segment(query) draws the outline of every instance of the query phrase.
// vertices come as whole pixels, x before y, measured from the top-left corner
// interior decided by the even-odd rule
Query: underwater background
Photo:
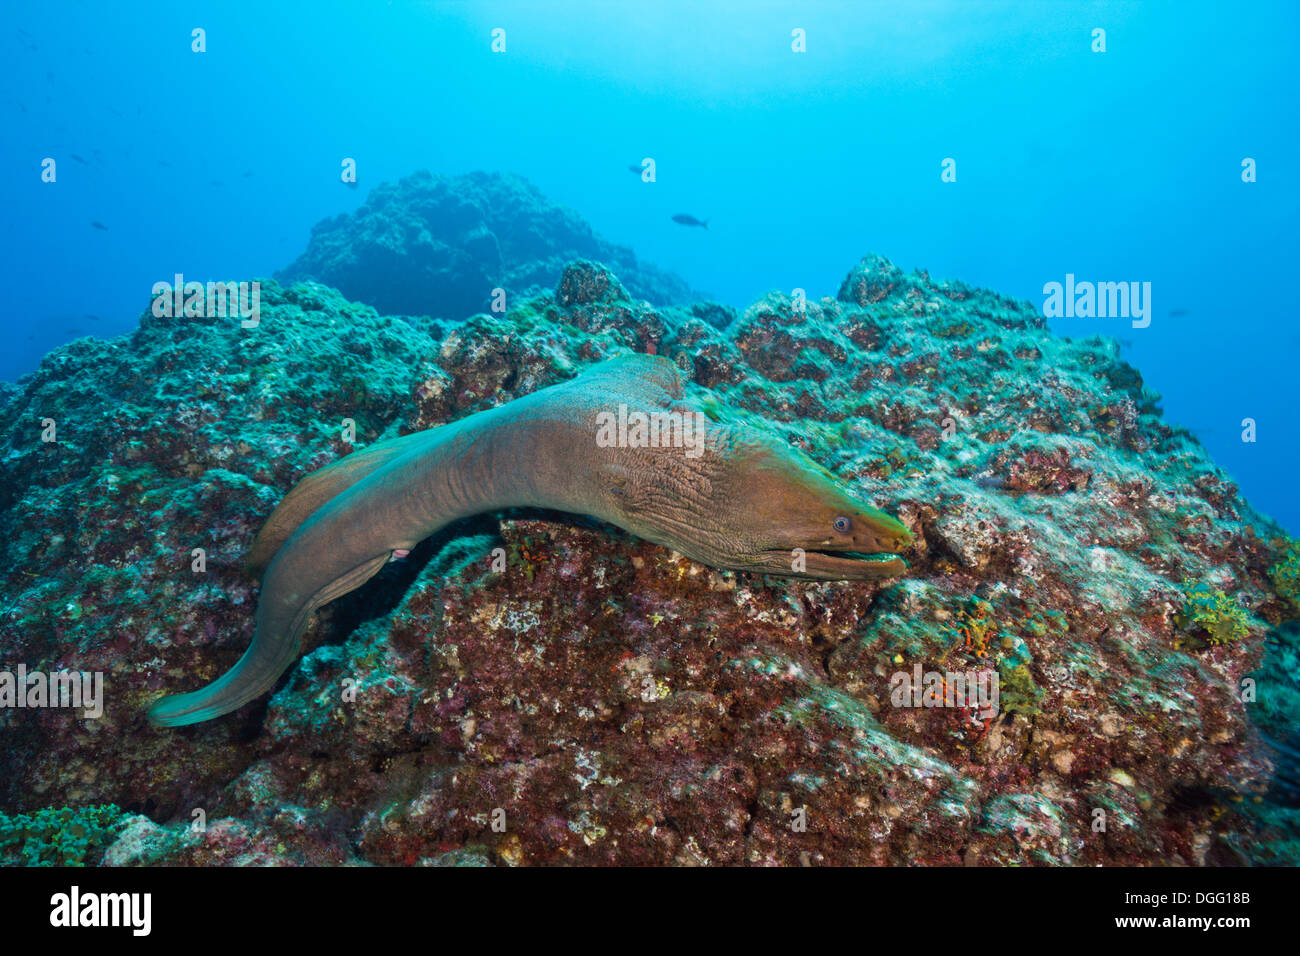
[[[1299,337],[1285,290],[1295,257],[1298,6],[1194,3],[665,3],[7,3],[1,201],[6,212],[0,453],[0,666],[104,672],[110,692],[103,718],[75,722],[59,711],[0,712],[0,855],[16,863],[1295,863],[1300,589],[1296,444],[1290,421]],[[630,538],[527,514],[441,536],[317,616],[302,658],[275,695],[229,719],[178,732],[146,727],[145,706],[224,672],[247,646],[259,588],[238,562],[277,500],[306,474],[371,442],[439,425],[564,379],[591,361],[627,350],[670,356],[693,385],[751,413],[901,517],[918,536],[910,578],[889,588],[750,581]],[[889,673],[916,664],[992,668],[1002,679],[1005,718],[992,726],[889,709]],[[261,336],[222,320],[150,314],[154,283],[261,279]],[[1078,281],[1150,283],[1150,319],[1044,317],[1045,284]],[[340,678],[365,673],[358,702],[328,703]],[[504,544],[512,573],[487,575],[474,562]],[[502,793],[515,794],[508,835],[487,825]],[[821,828],[791,834],[784,818],[803,805]],[[209,552],[204,580],[188,574],[194,546]],[[61,445],[38,440],[46,416],[60,423]]]
[[[1173,421],[1191,428],[1257,507],[1298,531],[1300,504],[1290,491],[1300,455],[1288,422],[1300,335],[1279,279],[1294,267],[1300,184],[1284,170],[1300,144],[1290,105],[1297,100],[1300,11],[1293,2],[1257,3],[1244,15],[1218,3],[699,3],[662,0],[652,3],[27,3],[6,4],[3,178],[0,193],[11,229],[2,265],[11,346],[0,359],[0,378],[30,371],[50,347],[76,336],[129,332],[153,283],[178,272],[204,278],[268,275],[296,258],[314,222],[361,205],[371,187],[421,169],[451,174],[482,170],[519,173],[601,233],[734,307],[775,288],[832,294],[845,265],[866,251],[1041,303],[1043,285],[1072,273],[1083,281],[1151,281],[1154,315],[1144,330],[1117,319],[1054,319],[1058,334],[1118,336]],[[626,168],[655,158],[658,181],[644,184]],[[60,159],[56,189],[39,178],[44,156]],[[356,159],[359,189],[340,184],[342,158]],[[682,211],[709,221],[708,230],[682,228],[669,217]],[[207,29],[207,53],[190,52],[192,28]],[[507,53],[493,54],[490,32],[507,27]],[[806,30],[807,53],[792,53],[791,29]],[[941,182],[943,159],[957,160],[957,182]],[[1258,181],[1243,184],[1241,161],[1257,161]],[[1242,418],[1256,420],[1257,442],[1242,442]],[[1092,53],[1092,30],[1106,30],[1106,52]]]

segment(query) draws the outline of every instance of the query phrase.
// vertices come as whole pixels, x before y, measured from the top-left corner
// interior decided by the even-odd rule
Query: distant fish
[[[165,160],[159,160],[157,165],[170,168],[172,164]]]
[[[95,314],[85,314],[83,317],[91,321],[101,321],[101,317]]]
[[[108,227],[99,221],[96,220],[91,222],[92,227],[104,231],[108,231]]]
[[[644,172],[644,168],[639,164],[628,165],[628,170],[634,173],[639,176]]]
[[[1167,313],[1168,317],[1174,318],[1188,315],[1188,310],[1181,308],[1171,310]]]
[[[224,186],[223,182],[217,179],[214,179],[209,183],[213,186],[218,187],[222,187]]]
[[[345,185],[349,188],[354,190],[359,188],[359,182],[355,180],[350,181],[345,181]]]
[[[70,155],[72,159],[84,165],[89,165],[88,161],[79,155],[74,153]]]
[[[253,174],[253,170],[248,170],[242,173],[242,178],[250,178]]]
[[[690,227],[696,226],[707,229],[707,221],[700,220],[693,216],[688,214],[677,214],[671,217],[674,222]]]
[[[73,335],[77,334],[81,334],[83,330],[79,328],[74,328],[70,329],[65,329],[63,334]]]

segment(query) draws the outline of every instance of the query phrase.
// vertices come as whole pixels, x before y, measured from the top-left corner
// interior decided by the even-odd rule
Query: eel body
[[[869,580],[901,575],[907,566],[897,555],[911,540],[902,523],[843,491],[832,475],[786,444],[748,426],[714,421],[685,401],[676,367],[661,357],[630,355],[597,364],[573,379],[449,424],[368,447],[306,477],[283,499],[254,542],[247,565],[264,571],[252,645],[231,671],[195,692],[161,698],[148,712],[153,723],[175,727],[204,721],[231,712],[267,692],[296,658],[310,615],[323,605],[361,586],[396,552],[408,550],[449,523],[478,513],[527,506],[591,515],[714,567],[825,580]],[[609,442],[611,420],[637,421],[637,413],[666,422],[706,422],[694,444],[668,441],[664,430],[658,443],[639,442],[636,430]]]

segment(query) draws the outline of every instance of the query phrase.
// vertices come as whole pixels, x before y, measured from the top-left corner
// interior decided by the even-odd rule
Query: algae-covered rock
[[[552,203],[529,182],[515,175],[474,172],[457,178],[418,172],[398,182],[376,186],[358,211],[318,222],[303,256],[276,275],[284,283],[311,279],[335,287],[349,297],[390,313],[431,314],[456,320],[490,308],[495,288],[516,295],[554,288],[565,266],[574,259],[592,259],[609,265],[632,293],[657,305],[683,304],[699,297],[680,278],[639,261],[630,249],[601,239],[578,214]]]
[[[1110,341],[1057,339],[1030,305],[869,258],[849,275],[839,300],[770,295],[741,313],[649,305],[614,261],[557,267],[544,292],[450,326],[382,315],[318,284],[263,284],[261,322],[146,317],[129,338],[65,345],[1,398],[7,430],[0,438],[0,646],[8,663],[103,672],[106,704],[99,720],[64,710],[0,710],[0,809],[9,814],[112,802],[133,815],[104,856],[119,863],[361,863],[443,865],[564,863],[1197,864],[1283,857],[1295,836],[1286,808],[1250,812],[1278,775],[1278,759],[1250,718],[1261,712],[1278,740],[1296,692],[1295,641],[1264,652],[1290,612],[1285,538],[1246,503],[1191,436],[1162,422],[1156,401]],[[314,617],[299,658],[273,694],[231,716],[175,731],[150,727],[143,709],[160,694],[194,689],[230,668],[249,644],[259,587],[240,562],[262,520],[299,478],[361,446],[513,400],[624,350],[669,356],[704,406],[759,419],[915,531],[908,578],[884,583],[805,583],[718,571],[584,518],[532,512],[480,516],[441,533]],[[1188,589],[1231,596],[1231,640],[1189,640]],[[1001,682],[994,712],[943,700],[953,674]],[[941,675],[933,701],[900,692],[900,676]],[[444,312],[433,299],[399,304],[404,313]],[[451,202],[428,177],[403,187]],[[486,212],[466,207],[459,218],[471,230]]]

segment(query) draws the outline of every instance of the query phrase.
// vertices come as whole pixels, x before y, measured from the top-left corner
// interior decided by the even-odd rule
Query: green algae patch
[[[1044,691],[1037,685],[1027,664],[1005,660],[999,662],[999,705],[1002,712],[1016,712],[1028,718],[1042,714],[1039,705],[1044,696]]]
[[[1300,617],[1300,541],[1291,540],[1283,558],[1269,569],[1269,576],[1279,597],[1289,606],[1292,616]]]
[[[1182,610],[1175,615],[1175,624],[1188,634],[1187,645],[1192,648],[1225,644],[1240,640],[1248,635],[1250,630],[1250,615],[1227,595],[1204,584],[1193,584],[1188,581],[1184,594],[1185,602]]]
[[[875,477],[882,480],[901,476],[912,477],[924,475],[927,469],[926,459],[921,455],[909,451],[901,445],[895,445],[870,462],[867,470]]]
[[[0,811],[0,866],[81,866],[96,862],[125,826],[128,816],[114,804],[79,808],[45,808],[30,814],[7,815]]]

